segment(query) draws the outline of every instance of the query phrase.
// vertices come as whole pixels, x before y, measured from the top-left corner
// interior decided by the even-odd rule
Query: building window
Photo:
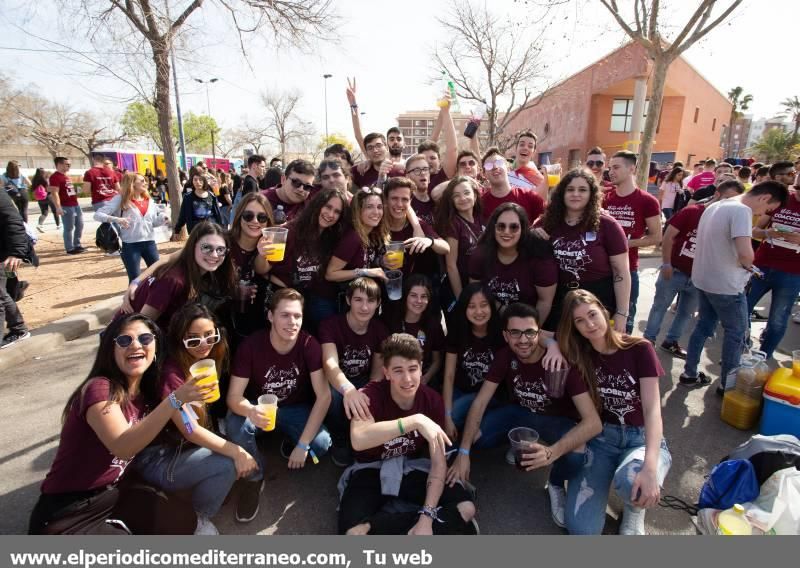
[[[698,123],[699,115],[699,111],[700,111],[699,107],[696,107],[695,109],[693,121],[695,124]]]
[[[712,122],[712,132],[715,131],[717,120],[715,117]],[[737,130],[739,129],[737,124]]]
[[[634,100],[630,99],[614,99],[612,107],[610,131],[615,132],[631,132]],[[646,117],[649,105],[649,99],[645,103],[643,116]]]

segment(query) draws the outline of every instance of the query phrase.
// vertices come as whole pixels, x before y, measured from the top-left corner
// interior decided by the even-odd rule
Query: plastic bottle
[[[769,369],[764,360],[764,354],[760,352],[753,352],[742,356],[740,366],[730,374],[728,380],[735,380],[735,384],[725,392],[721,411],[721,417],[723,421],[741,430],[748,430],[756,426],[761,410],[762,393],[766,380],[769,375]]]
[[[744,508],[740,504],[736,504],[731,508],[719,513],[717,534],[727,536],[748,536],[752,535],[752,526],[746,517]]]
[[[286,214],[283,205],[278,205],[274,213],[274,221],[276,225],[280,225],[286,222]]]
[[[467,123],[464,132],[464,136],[471,139],[474,137],[478,130],[481,121],[486,111],[486,103],[479,103],[473,111],[471,119]]]
[[[456,112],[460,112],[460,108],[457,97],[454,83],[445,70],[442,70],[442,87],[443,93],[449,94],[449,102],[450,108]],[[448,103],[447,98],[443,96],[436,104],[441,108],[447,107]]]

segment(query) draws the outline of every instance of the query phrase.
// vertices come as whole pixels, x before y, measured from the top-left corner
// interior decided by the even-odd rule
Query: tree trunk
[[[638,159],[638,165],[636,177],[636,185],[646,191],[648,181],[650,161],[657,127],[660,115],[667,73],[671,60],[668,56],[660,54],[654,58],[653,76],[649,107],[642,136]]]
[[[177,157],[171,131],[170,71],[169,53],[164,45],[166,41],[157,42],[151,42],[153,49],[153,58],[156,65],[155,98],[159,129],[163,149],[168,185],[168,193],[171,206],[171,218],[174,224],[177,220],[180,212],[182,191],[178,170]]]

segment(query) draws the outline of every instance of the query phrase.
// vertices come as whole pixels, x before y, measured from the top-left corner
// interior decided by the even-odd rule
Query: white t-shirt
[[[741,266],[733,239],[740,237],[752,238],[752,210],[737,199],[727,199],[713,204],[704,211],[697,230],[697,241],[691,278],[695,287],[706,292],[725,295],[737,295],[743,292],[751,274]]]

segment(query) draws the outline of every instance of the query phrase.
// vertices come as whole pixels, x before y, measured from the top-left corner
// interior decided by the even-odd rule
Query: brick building
[[[588,150],[594,146],[601,146],[608,155],[622,149],[629,149],[635,137],[632,133],[634,97],[637,87],[644,93],[652,73],[652,64],[639,44],[628,43],[550,89],[540,104],[519,114],[506,129],[509,133],[531,128],[539,137],[537,162],[548,161],[574,167],[582,163]],[[682,58],[677,58],[668,71],[661,114],[657,129],[652,160],[661,163],[678,160],[690,163],[709,157],[721,158],[727,138],[727,125],[732,107],[728,99]],[[644,117],[649,104],[648,98],[644,105]]]
[[[438,110],[407,111],[398,115],[397,122],[405,139],[406,146],[403,153],[404,159],[416,153],[417,145],[424,141],[431,140],[435,122],[439,112]],[[460,148],[468,148],[468,140],[462,135],[470,116],[469,114],[451,112],[455,127]],[[482,149],[486,147],[485,122],[481,122],[478,134]],[[443,135],[439,135],[438,143],[443,144]]]

